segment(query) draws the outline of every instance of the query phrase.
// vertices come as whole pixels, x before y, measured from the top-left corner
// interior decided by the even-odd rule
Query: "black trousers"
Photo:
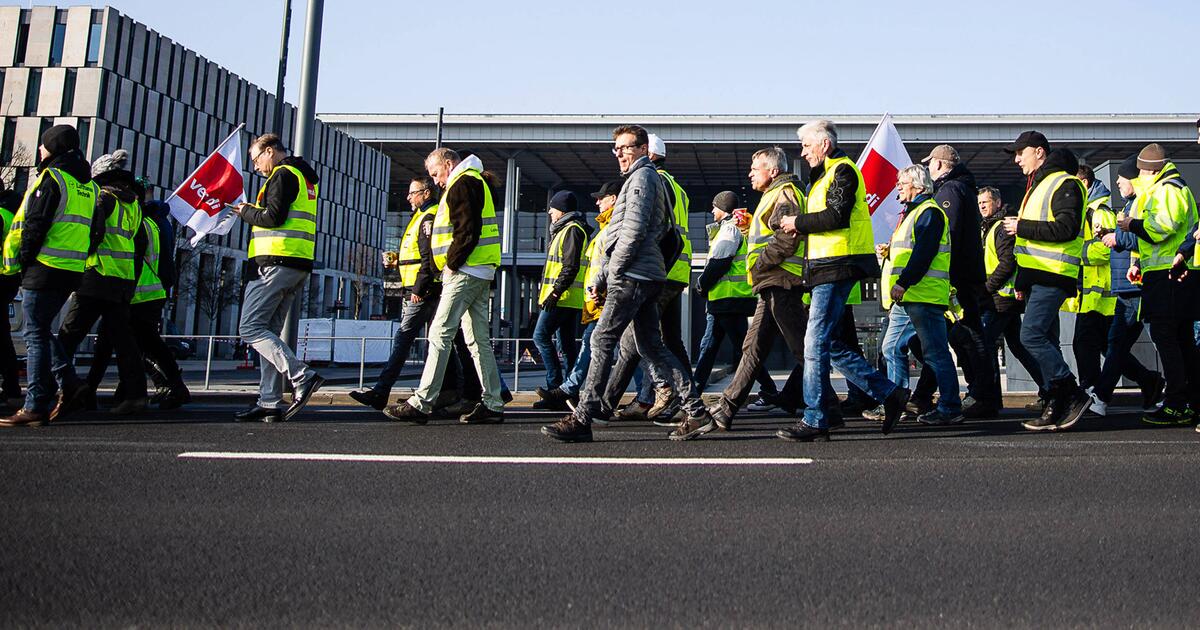
[[[1078,313],[1075,322],[1073,348],[1073,353],[1077,367],[1078,385],[1085,389],[1096,385],[1101,373],[1102,359],[1108,348],[1108,334],[1113,317],[1096,312]]]
[[[682,341],[681,316],[681,296],[684,288],[677,283],[667,282],[662,284],[662,288],[656,299],[663,345],[686,367],[692,365]],[[619,352],[609,377],[609,382],[604,391],[605,404],[611,409],[616,409],[622,396],[628,388],[642,357],[635,352],[629,352],[633,348],[632,339],[625,339],[623,334]],[[689,370],[685,377],[690,379],[691,375]],[[652,378],[646,372],[644,378]]]
[[[183,387],[182,374],[174,355],[161,336],[161,323],[162,313],[165,303],[165,299],[131,305],[129,309],[130,327],[142,357],[144,371],[149,374],[156,386],[171,387]],[[98,387],[103,379],[113,355],[113,343],[107,327],[102,323],[96,340],[93,360],[87,378],[89,386],[94,390]],[[117,399],[123,399],[126,389],[123,383],[118,387]]]
[[[4,333],[0,335],[0,382],[2,382],[2,393],[4,398],[16,398],[21,396],[21,388],[19,380],[20,363],[18,362],[11,334],[11,324],[9,320],[7,306],[12,303],[20,287],[18,276],[0,278],[0,308],[4,309],[5,320]]]
[[[119,377],[125,398],[140,398],[146,396],[146,379],[142,369],[142,356],[130,325],[130,306],[126,301],[114,302],[75,293],[70,300],[57,337],[64,350],[66,364],[53,366],[56,376],[65,391],[83,384],[74,370],[73,359],[76,351],[96,323],[100,321],[101,333],[108,336],[116,353]]]
[[[1193,324],[1196,312],[1195,300],[1200,299],[1200,277],[1191,276],[1183,283],[1169,279],[1167,270],[1143,273],[1142,314],[1149,326],[1150,337],[1158,352],[1166,385],[1164,393],[1164,406],[1179,410],[1189,403],[1200,403],[1200,352],[1195,344]]]

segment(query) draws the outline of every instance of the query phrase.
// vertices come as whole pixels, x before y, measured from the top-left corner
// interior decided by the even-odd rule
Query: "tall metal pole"
[[[441,148],[443,135],[443,129],[444,107],[439,107],[436,128],[435,149]]]
[[[277,73],[277,82],[275,96],[275,104],[272,121],[273,130],[280,135],[284,135],[282,127],[285,89],[285,80],[288,57],[288,48],[290,33],[291,9],[291,0],[284,0],[284,15],[279,59],[279,65]]]
[[[302,157],[312,157],[312,140],[315,115],[315,106],[323,12],[323,0],[309,0],[308,6],[301,74],[300,96],[296,122],[295,153]],[[285,318],[282,340],[295,350],[298,338],[298,325],[301,314],[301,300],[302,292],[297,292]]]

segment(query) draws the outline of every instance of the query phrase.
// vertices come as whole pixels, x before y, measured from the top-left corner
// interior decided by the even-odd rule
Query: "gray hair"
[[[933,193],[934,185],[931,177],[926,167],[921,164],[913,164],[899,171],[897,178],[898,182],[903,179],[909,179],[911,184],[915,187],[927,193]]]
[[[800,127],[797,131],[797,135],[801,142],[808,140],[820,141],[826,139],[830,141],[831,147],[837,147],[838,135],[836,125],[830,120],[823,119],[809,122]]]
[[[781,148],[777,146],[771,147],[759,150],[752,155],[752,160],[762,159],[769,167],[774,168],[782,173],[788,171],[788,160],[786,152]]]
[[[457,163],[461,161],[459,154],[454,150],[444,147],[440,147],[429,153],[425,160],[426,164],[432,161],[443,162]]]

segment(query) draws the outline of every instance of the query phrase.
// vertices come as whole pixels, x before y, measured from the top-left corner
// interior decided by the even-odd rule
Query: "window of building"
[[[29,29],[29,11],[22,11],[21,22],[18,27],[15,52],[14,53],[14,65],[18,66],[23,65],[25,61],[28,43]]]
[[[100,47],[102,36],[102,12],[96,9],[92,12],[86,59],[87,66],[94,66],[98,65],[100,54]]]
[[[50,54],[50,66],[57,66],[62,65],[64,45],[66,32],[66,11],[60,10],[56,12],[56,20],[53,29]]]
[[[31,69],[28,76],[24,113],[28,115],[35,115],[37,111],[38,107],[41,83],[41,69]]]
[[[86,118],[80,118],[77,124],[77,129],[80,137],[81,149],[84,152],[85,156],[89,155],[89,149],[90,145],[89,141],[90,127],[90,119]]]
[[[64,81],[62,103],[61,111],[63,116],[69,116],[73,115],[73,107],[76,89],[77,73],[75,69],[71,68],[66,70],[66,75]]]
[[[10,165],[13,159],[13,153],[15,141],[16,127],[16,119],[13,117],[6,117],[4,121],[3,132],[3,139],[0,145],[0,163],[5,166]]]

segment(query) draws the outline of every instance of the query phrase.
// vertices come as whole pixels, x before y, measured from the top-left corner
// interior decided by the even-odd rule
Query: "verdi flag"
[[[242,173],[240,132],[244,125],[239,125],[177,188],[167,200],[172,215],[179,223],[192,228],[194,234],[189,243],[194,246],[207,235],[222,235],[229,232],[236,217],[226,206],[245,201],[245,181]]]
[[[889,242],[902,208],[902,203],[898,200],[896,188],[898,172],[912,163],[904,144],[893,123],[890,114],[884,114],[857,163],[863,176],[866,189],[866,198],[871,214],[874,238],[876,244]]]

